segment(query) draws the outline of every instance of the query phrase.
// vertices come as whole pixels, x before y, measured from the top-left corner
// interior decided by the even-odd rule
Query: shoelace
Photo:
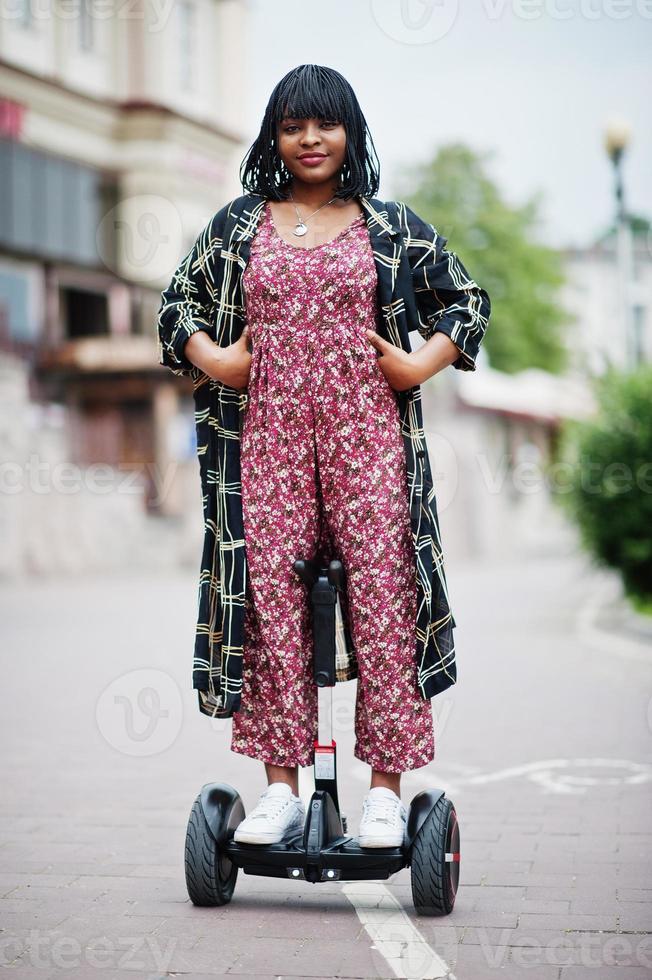
[[[366,798],[363,805],[365,819],[370,818],[375,821],[384,822],[389,824],[393,824],[396,811],[401,805],[401,801],[384,798]]]
[[[289,798],[270,795],[265,792],[258,806],[261,808],[259,812],[251,815],[254,819],[260,818],[265,819],[278,816],[289,804],[296,802]]]

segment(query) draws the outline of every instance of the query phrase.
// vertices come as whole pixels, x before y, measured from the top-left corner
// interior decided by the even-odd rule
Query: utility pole
[[[614,167],[614,184],[616,203],[616,224],[617,236],[616,247],[618,278],[618,296],[622,328],[622,336],[625,352],[625,361],[627,369],[633,369],[638,365],[640,357],[639,339],[636,335],[633,312],[633,285],[634,273],[632,228],[625,204],[624,185],[622,167],[623,156],[630,139],[631,130],[628,124],[622,121],[614,120],[607,125],[605,136],[605,147]]]

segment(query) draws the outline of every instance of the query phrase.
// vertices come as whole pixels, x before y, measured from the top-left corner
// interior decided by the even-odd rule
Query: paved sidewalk
[[[470,569],[451,564],[447,574],[458,627],[459,684],[433,701],[437,742],[435,763],[403,777],[402,796],[406,804],[423,787],[442,785],[458,807],[462,842],[461,885],[454,913],[442,920],[415,916],[407,868],[386,882],[313,884],[239,875],[232,903],[219,909],[196,909],[187,898],[183,869],[184,836],[190,806],[203,782],[220,779],[237,786],[249,811],[265,786],[262,764],[229,751],[230,720],[213,724],[199,713],[189,687],[196,584],[192,575],[85,578],[2,589],[5,684],[0,822],[0,960],[7,976],[34,978],[212,977],[220,974],[256,978],[361,978],[453,976],[461,980],[503,977],[537,980],[635,980],[652,977],[652,757],[652,661],[646,637],[621,635],[600,621],[594,606],[609,577],[596,575],[582,558],[564,557]],[[335,717],[341,804],[354,833],[370,771],[352,757],[354,681],[337,687]],[[301,793],[310,796],[309,768],[302,771]]]

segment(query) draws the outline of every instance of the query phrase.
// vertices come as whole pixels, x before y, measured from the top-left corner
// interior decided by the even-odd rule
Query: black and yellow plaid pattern
[[[205,531],[198,589],[198,609],[192,677],[201,712],[214,717],[230,717],[240,707],[245,604],[248,582],[243,526],[240,473],[240,435],[248,395],[210,378],[184,356],[184,344],[195,330],[205,330],[220,347],[236,342],[246,322],[242,278],[266,198],[250,193],[236,197],[215,213],[163,289],[157,318],[159,363],[192,380]],[[447,240],[403,202],[384,202],[379,199],[361,197],[378,275],[378,334],[393,344],[410,352],[409,331],[416,330],[427,340],[437,330],[445,332],[461,350],[453,367],[472,371],[490,316],[490,296],[469,275],[458,256],[445,248]],[[418,685],[425,700],[455,684],[457,673],[453,632],[455,624],[448,596],[433,481],[423,427],[420,385],[396,394],[407,460],[407,486],[415,551],[418,591],[415,651]],[[351,676],[355,676],[355,658],[351,649]]]

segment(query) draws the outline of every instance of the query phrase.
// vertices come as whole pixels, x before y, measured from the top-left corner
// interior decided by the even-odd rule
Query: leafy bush
[[[597,417],[589,421],[566,422],[562,428],[560,448],[570,474],[569,482],[561,498],[578,527],[584,544],[599,562],[620,571],[625,591],[642,607],[652,601],[652,365],[645,365],[627,374],[612,367],[594,381],[598,407]]]

